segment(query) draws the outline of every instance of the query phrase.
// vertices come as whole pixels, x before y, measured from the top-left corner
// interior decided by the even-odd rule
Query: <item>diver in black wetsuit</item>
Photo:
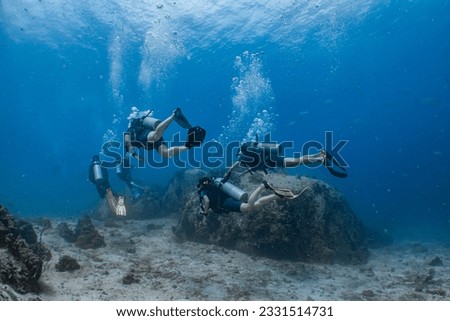
[[[303,191],[296,195],[289,189],[275,189],[265,181],[254,190],[249,197],[248,194],[237,187],[221,179],[214,179],[206,176],[201,178],[197,186],[201,209],[200,213],[206,216],[210,210],[216,213],[241,212],[249,212],[257,210],[272,201],[283,198],[290,199],[294,199],[301,195],[307,188],[306,187]],[[264,196],[260,196],[263,190],[267,189],[273,193]]]
[[[108,190],[111,190],[107,169],[100,165],[100,159],[99,155],[94,155],[92,158],[90,166],[89,165],[88,176],[89,180],[94,184],[100,197],[104,198]]]
[[[162,121],[152,117],[152,111],[143,112],[139,112],[135,106],[132,110],[133,117],[130,117],[130,125],[124,136],[124,141],[127,152],[132,156],[140,160],[138,156],[134,151],[134,147],[139,148],[143,147],[148,150],[155,150],[163,157],[167,158],[172,157],[195,146],[200,146],[204,139],[206,134],[205,130],[199,126],[191,126],[190,124],[182,113],[180,108],[175,109],[172,115]],[[162,136],[164,132],[174,120],[182,127],[188,129],[188,135],[186,145],[174,146],[168,148]]]
[[[229,169],[225,175],[226,180],[237,166],[244,167],[251,173],[260,170],[267,174],[267,169],[283,168],[287,168],[317,163],[324,164],[331,174],[337,177],[343,178],[347,177],[347,173],[345,167],[341,166],[327,151],[323,150],[316,154],[297,157],[286,157],[280,154],[282,153],[281,146],[273,143],[259,143],[257,140],[252,142],[246,142],[241,145],[238,154],[238,159]],[[333,165],[337,168],[336,170]]]

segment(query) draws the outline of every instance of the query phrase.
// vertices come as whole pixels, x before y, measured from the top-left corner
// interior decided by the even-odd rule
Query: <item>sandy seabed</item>
[[[64,220],[51,220],[54,228],[43,233],[42,242],[52,251],[52,259],[45,263],[41,278],[42,292],[38,294],[17,295],[18,300],[94,300],[145,301],[168,300],[277,300],[283,301],[304,300],[450,300],[450,248],[448,244],[434,243],[401,242],[387,247],[371,250],[368,264],[349,266],[313,264],[309,263],[275,260],[250,255],[212,245],[189,242],[178,242],[171,229],[177,223],[174,218],[120,221],[105,225],[103,221],[93,221],[100,234],[105,237],[106,248],[83,250],[63,240],[55,227]],[[63,255],[69,255],[78,261],[80,269],[68,272],[57,272],[55,265]],[[76,225],[75,221],[65,221],[72,229]]]

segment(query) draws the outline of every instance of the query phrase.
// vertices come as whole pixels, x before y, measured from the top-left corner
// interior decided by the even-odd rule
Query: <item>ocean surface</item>
[[[298,167],[287,171],[291,175],[307,175],[322,179],[342,192],[359,218],[367,224],[387,231],[397,239],[450,240],[450,178],[449,165],[450,127],[450,0],[388,0],[222,1],[46,0],[0,0],[0,203],[19,216],[76,217],[94,207],[100,198],[86,177],[92,155],[101,153],[104,142],[119,141],[127,127],[130,108],[153,109],[157,117],[166,118],[178,105],[191,122],[207,129],[207,141],[218,142],[244,141],[269,133],[277,142],[292,141],[294,147],[284,152],[290,157],[309,141],[325,143],[326,132],[333,132],[333,142],[348,141],[339,153],[348,165],[349,176],[344,179],[333,177],[326,169]],[[133,168],[133,176],[142,184],[164,189],[180,167],[171,163],[163,168]],[[178,132],[184,139],[186,130],[173,123],[164,136],[168,140]],[[110,174],[113,189],[120,192],[127,186]],[[200,149],[189,152],[196,155]]]

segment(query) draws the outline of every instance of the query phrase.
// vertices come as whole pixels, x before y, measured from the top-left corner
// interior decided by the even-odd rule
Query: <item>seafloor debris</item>
[[[122,279],[122,283],[126,285],[132,284],[135,283],[139,283],[139,279],[134,273],[130,272],[129,273],[125,275]]]

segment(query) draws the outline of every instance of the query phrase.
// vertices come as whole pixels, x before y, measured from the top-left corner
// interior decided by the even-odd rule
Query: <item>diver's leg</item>
[[[252,193],[250,196],[248,201],[247,204],[251,206],[255,203],[258,198],[260,194],[265,188],[264,184],[262,184],[256,188]]]
[[[243,212],[248,212],[260,209],[263,206],[274,200],[280,199],[280,197],[274,194],[270,194],[259,198],[260,199],[256,199],[253,203],[242,203],[240,208],[242,213]]]
[[[183,145],[179,146],[173,146],[169,148],[164,144],[161,144],[158,148],[158,152],[162,157],[166,158],[170,158],[179,154],[189,149],[189,148]]]
[[[284,161],[284,167],[294,167],[300,165],[305,165],[318,162],[323,163],[324,163],[326,156],[326,155],[325,151],[322,151],[318,153],[313,155],[306,155],[296,158],[285,158]]]
[[[255,202],[253,206],[253,210],[257,210],[261,208],[263,206],[275,200],[280,199],[280,197],[274,194],[269,194],[271,195],[264,196],[260,198]]]
[[[249,198],[248,202],[244,203],[241,203],[241,204],[240,208],[241,212],[248,212],[253,210],[254,209],[254,205],[258,198],[261,193],[265,188],[264,184],[262,184],[256,188],[252,193]]]
[[[160,122],[154,130],[149,133],[147,137],[147,141],[151,142],[155,142],[161,138],[164,132],[174,119],[174,112],[173,114],[164,120]]]

